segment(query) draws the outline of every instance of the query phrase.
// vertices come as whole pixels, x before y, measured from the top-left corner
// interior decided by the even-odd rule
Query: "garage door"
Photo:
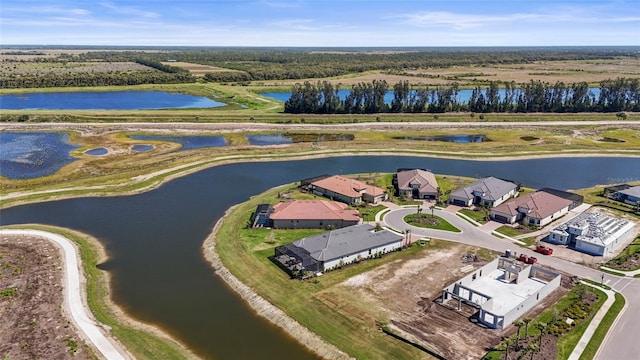
[[[498,215],[494,215],[494,220],[500,222],[504,223],[508,223],[508,218],[504,216]]]
[[[462,206],[466,206],[466,205],[463,201],[456,199],[454,199],[453,204],[453,205]]]

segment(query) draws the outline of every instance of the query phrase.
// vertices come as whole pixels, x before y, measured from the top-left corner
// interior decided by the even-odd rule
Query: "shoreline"
[[[607,153],[602,150],[598,153],[588,153],[578,150],[566,153],[530,154],[525,153],[521,155],[500,156],[488,158],[475,158],[486,154],[456,153],[460,156],[438,152],[419,151],[408,149],[373,149],[347,150],[323,150],[312,152],[305,152],[290,154],[270,154],[263,157],[252,155],[224,155],[208,160],[199,160],[168,168],[161,169],[148,174],[131,177],[129,182],[115,185],[102,185],[31,191],[21,191],[11,192],[1,195],[4,202],[11,199],[43,194],[51,194],[69,192],[88,191],[87,193],[54,195],[50,197],[38,198],[30,200],[10,202],[9,204],[0,204],[1,209],[27,204],[74,198],[94,196],[126,196],[139,194],[156,189],[169,181],[211,168],[234,163],[293,161],[325,158],[332,157],[362,156],[394,156],[417,157],[486,162],[487,161],[507,161],[528,160],[544,158],[577,158],[600,157],[619,157],[640,158],[640,154],[633,150],[629,150],[632,154],[624,155],[619,149]],[[125,187],[152,180],[156,177],[160,178],[146,186],[132,190],[120,191],[116,188],[112,192],[104,193],[91,192],[91,190],[104,190],[114,187]]]
[[[66,283],[67,271],[65,259],[69,255],[64,252],[61,244],[52,239],[56,238],[65,241],[74,249],[80,279],[77,286],[82,302],[82,308],[88,319],[79,319],[84,325],[92,321],[101,332],[123,357],[104,356],[107,360],[116,359],[137,359],[134,355],[117,336],[111,333],[111,326],[97,320],[95,315],[88,304],[87,278],[84,269],[84,263],[77,242],[60,233],[60,231],[69,231],[75,236],[82,239],[97,255],[96,262],[101,263],[109,259],[103,244],[93,237],[85,233],[81,233],[76,230],[37,224],[21,224],[0,227],[0,235],[12,236],[17,235],[29,235],[44,239],[52,243],[60,249],[65,270],[64,278]],[[110,273],[99,269],[100,279],[92,279],[97,282],[103,282],[106,293],[103,298],[105,306],[117,322],[132,329],[144,332],[163,341],[169,341],[189,359],[200,359],[188,347],[164,331],[161,327],[139,321],[127,313],[112,300]],[[90,343],[93,349],[97,349],[93,341],[89,340],[85,333],[81,331],[75,318],[68,316],[76,328],[79,335]],[[63,287],[65,294],[65,313],[72,314],[67,300],[65,283]]]
[[[215,249],[216,243],[216,235],[221,225],[227,217],[238,206],[236,205],[228,209],[222,217],[215,224],[212,231],[204,241],[202,245],[202,254],[209,264],[213,272],[225,282],[235,293],[241,297],[243,301],[253,309],[256,314],[282,329],[290,336],[298,342],[317,355],[323,358],[341,360],[354,359],[333,345],[327,342],[314,333],[255,292],[247,285],[243,283],[225,267]]]

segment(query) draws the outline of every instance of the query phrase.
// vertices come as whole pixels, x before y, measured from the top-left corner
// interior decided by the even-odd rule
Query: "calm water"
[[[285,102],[291,97],[291,92],[271,92],[267,93],[260,93],[261,96],[269,97],[280,101]],[[473,90],[471,89],[461,89],[458,94],[457,101],[460,103],[467,103],[471,97]],[[338,91],[338,94],[341,100],[343,100],[350,94],[350,89],[343,89]],[[393,91],[388,91],[385,96],[385,103],[390,104],[394,98]],[[600,88],[590,88],[590,90],[597,98],[600,93]],[[499,89],[498,93],[501,99],[505,96],[505,89]],[[482,91],[483,95],[486,92]]]
[[[12,179],[24,179],[35,178],[50,175],[57,172],[60,168],[78,159],[70,156],[70,151],[79,147],[68,143],[69,134],[55,133],[20,133],[0,132],[0,175]]]
[[[92,149],[85,151],[85,154],[89,155],[98,156],[105,155],[108,153],[108,149],[104,148],[96,148]]]
[[[136,152],[146,152],[150,151],[154,149],[154,146],[152,145],[141,144],[139,145],[133,145],[131,149]]]
[[[152,135],[131,135],[130,138],[137,140],[167,141],[182,144],[181,150],[185,150],[209,147],[216,147],[227,146],[227,143],[223,136],[174,136]]]
[[[205,97],[156,91],[114,91],[112,92],[61,92],[13,94],[0,95],[0,109],[19,109],[30,110],[34,109],[57,110],[141,110],[187,108],[210,108],[223,106],[227,105]]]
[[[249,308],[215,276],[201,255],[201,244],[226,209],[274,186],[299,180],[316,174],[390,172],[398,168],[426,168],[438,173],[471,176],[493,176],[512,179],[532,188],[549,187],[561,189],[576,189],[600,184],[640,180],[640,158],[564,158],[509,161],[472,161],[393,156],[357,156],[295,161],[233,164],[212,168],[174,180],[153,191],[138,195],[123,197],[73,199],[21,206],[2,210],[1,224],[28,223],[42,223],[68,227],[91,234],[103,242],[112,259],[100,267],[112,274],[114,296],[117,303],[141,320],[157,324],[178,338],[199,354],[207,358],[226,359],[310,359],[314,357],[281,331],[255,316]]]
[[[404,137],[394,137],[394,139],[408,140],[431,141],[451,142],[456,143],[479,143],[485,141],[491,141],[483,135],[440,135],[438,136],[420,136],[412,137],[408,136]]]
[[[245,135],[250,145],[262,146],[271,145],[289,144],[293,143],[310,142],[339,141],[351,141],[356,137],[352,134],[330,133],[309,134],[301,133],[272,133],[268,134],[255,134]]]

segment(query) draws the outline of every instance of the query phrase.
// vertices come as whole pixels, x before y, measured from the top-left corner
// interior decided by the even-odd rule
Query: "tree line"
[[[600,82],[598,95],[595,95],[586,82],[567,84],[560,82],[553,84],[537,81],[519,84],[512,82],[504,84],[504,88],[500,88],[498,82],[491,82],[486,88],[474,87],[468,101],[462,102],[458,100],[459,90],[457,83],[434,88],[424,87],[412,87],[408,81],[402,81],[395,84],[390,88],[386,81],[375,80],[369,83],[362,82],[352,86],[348,95],[342,100],[339,95],[339,86],[326,81],[299,83],[293,86],[290,97],[284,104],[284,113],[345,114],[398,113],[439,113],[455,111],[468,111],[481,113],[498,112],[603,112],[640,111],[640,79],[617,78]],[[385,95],[391,91],[393,96],[389,103],[385,102]]]

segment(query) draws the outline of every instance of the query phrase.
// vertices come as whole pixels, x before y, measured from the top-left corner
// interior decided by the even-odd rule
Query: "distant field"
[[[199,77],[203,77],[206,73],[217,72],[232,72],[238,70],[234,70],[220,67],[205,65],[198,64],[185,62],[179,62],[162,62],[162,64],[172,66],[179,67],[187,70],[193,75]]]
[[[513,81],[520,83],[539,80],[545,82],[555,83],[559,81],[569,83],[585,81],[590,83],[594,83],[619,77],[640,78],[640,58],[621,58],[610,60],[584,60],[562,61],[538,61],[527,64],[512,64],[488,66],[477,65],[467,66],[457,66],[433,69],[423,69],[408,71],[407,75],[423,76],[431,83],[437,83],[436,80],[457,81],[463,83],[477,81]]]
[[[133,62],[47,62],[29,62],[5,61],[0,63],[0,76],[17,75],[42,75],[56,73],[62,74],[79,73],[98,73],[121,72],[150,71],[159,71],[155,69]]]

